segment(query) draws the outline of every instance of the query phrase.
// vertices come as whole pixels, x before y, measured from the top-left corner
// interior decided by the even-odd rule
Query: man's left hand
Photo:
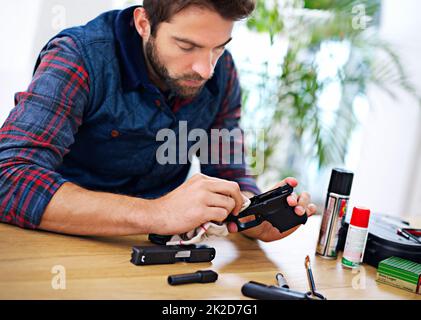
[[[256,227],[242,232],[245,236],[252,238],[258,239],[263,241],[268,242],[279,240],[291,234],[299,228],[299,226],[293,228],[289,230],[282,233],[274,227],[268,221],[264,221],[263,223]],[[287,199],[288,204],[293,207],[295,207],[294,210],[297,215],[301,216],[307,213],[308,218],[317,212],[317,207],[311,202],[311,198],[310,193],[304,192],[299,195],[292,193]],[[273,187],[272,190],[279,187],[283,186],[287,184],[294,188],[298,185],[298,181],[294,178],[290,177],[285,179]],[[236,232],[238,231],[237,227],[235,223],[228,223],[228,230],[231,232]],[[248,197],[253,195],[243,192]]]

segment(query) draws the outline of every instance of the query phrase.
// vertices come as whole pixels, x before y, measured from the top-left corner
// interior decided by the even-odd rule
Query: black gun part
[[[198,271],[194,273],[184,274],[174,275],[170,275],[168,278],[168,283],[171,285],[189,284],[192,283],[211,283],[216,282],[218,278],[218,274],[215,272],[211,270],[205,270],[203,271]]]
[[[214,248],[204,245],[190,245],[186,246],[134,246],[132,252],[131,262],[136,265],[145,265],[168,264],[173,264],[177,262],[186,262],[190,263],[209,262],[215,258],[216,252]]]

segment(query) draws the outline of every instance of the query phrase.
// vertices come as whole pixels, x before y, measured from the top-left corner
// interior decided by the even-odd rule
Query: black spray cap
[[[330,193],[335,193],[340,195],[349,196],[351,192],[351,190],[353,179],[354,174],[350,171],[338,168],[336,168],[332,170],[328,191]]]

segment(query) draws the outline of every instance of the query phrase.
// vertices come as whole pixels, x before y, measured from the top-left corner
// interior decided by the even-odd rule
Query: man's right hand
[[[208,176],[201,174],[196,174],[175,190],[160,198],[153,201],[152,207],[157,210],[153,213],[154,224],[151,228],[153,233],[164,235],[170,235],[184,233],[192,230],[206,222],[212,221],[221,222],[225,220],[230,213],[237,216],[243,204],[247,199],[241,192],[238,183]]]

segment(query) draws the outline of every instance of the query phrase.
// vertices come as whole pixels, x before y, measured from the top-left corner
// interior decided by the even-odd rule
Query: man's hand
[[[173,191],[161,198],[152,201],[155,212],[152,233],[173,235],[188,232],[207,222],[212,221],[221,222],[225,220],[230,213],[237,216],[243,204],[247,199],[241,192],[238,183],[211,177],[201,174],[197,174]]]
[[[258,239],[267,242],[278,240],[283,238],[289,235],[295,231],[300,227],[298,226],[282,233],[268,222],[264,221],[263,223],[256,227],[242,232],[245,236]],[[317,212],[317,208],[311,201],[311,197],[307,192],[303,192],[300,196],[294,193],[290,195],[287,199],[288,204],[293,207],[295,207],[294,211],[298,215],[302,217],[306,212],[309,217]],[[287,184],[295,188],[298,184],[297,179],[289,177],[285,179],[275,186],[273,189],[283,186]],[[235,223],[229,223],[228,228],[230,232],[236,232],[238,231],[237,227]]]

